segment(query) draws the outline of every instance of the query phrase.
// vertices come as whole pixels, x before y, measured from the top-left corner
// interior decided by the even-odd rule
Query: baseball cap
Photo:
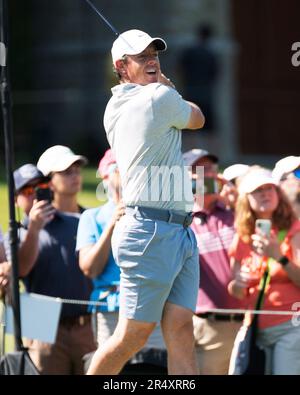
[[[214,163],[218,163],[218,157],[214,155],[203,149],[193,149],[183,153],[183,158],[185,165],[189,166],[193,166],[196,162],[204,157],[207,157],[211,159]]]
[[[65,146],[60,145],[56,145],[47,149],[40,157],[37,164],[37,168],[46,176],[50,175],[50,173],[63,171],[70,167],[70,166],[76,162],[80,162],[83,165],[87,164],[88,161],[87,158],[81,155],[75,155],[73,151],[69,148]]]
[[[108,149],[100,161],[98,166],[98,170],[97,174],[103,179],[107,178],[109,175],[112,169],[113,168],[111,167],[116,165],[116,160],[112,150],[110,149]]]
[[[284,175],[293,171],[299,167],[300,165],[300,156],[289,156],[283,158],[277,162],[276,163],[272,173],[273,177],[278,181],[280,181]]]
[[[249,170],[244,176],[238,188],[239,192],[242,193],[251,193],[260,187],[264,185],[271,184],[277,186],[278,184],[277,180],[272,176],[272,171],[265,168],[258,167],[260,168],[254,168]]]
[[[223,172],[223,176],[227,181],[231,181],[243,175],[249,170],[249,166],[244,164],[234,164],[225,168]]]
[[[14,171],[13,174],[15,186],[15,191],[18,192],[25,186],[31,182],[35,180],[44,180],[48,182],[49,178],[45,177],[43,173],[40,171],[38,169],[35,165],[31,164],[25,164],[19,168]]]
[[[153,38],[148,34],[140,30],[134,29],[123,32],[118,37],[114,42],[111,51],[113,63],[115,65],[117,60],[121,59],[125,55],[136,55],[142,52],[152,43],[155,45],[158,51],[164,51],[167,49],[167,45],[165,41],[161,38],[157,37]]]

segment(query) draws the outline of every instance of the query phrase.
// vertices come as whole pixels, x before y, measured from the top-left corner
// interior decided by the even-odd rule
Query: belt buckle
[[[185,228],[189,227],[192,223],[193,221],[193,217],[192,212],[191,212],[187,214],[184,219],[183,226]]]

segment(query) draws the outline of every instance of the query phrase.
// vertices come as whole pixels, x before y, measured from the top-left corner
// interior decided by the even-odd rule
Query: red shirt
[[[196,313],[203,313],[212,308],[240,308],[245,304],[231,296],[227,290],[228,283],[232,280],[228,250],[232,242],[234,234],[234,230],[233,225],[234,219],[232,211],[228,210],[220,203],[216,203],[215,207],[210,213],[198,212],[196,213],[191,227],[195,234],[199,251],[200,276],[200,280]]]
[[[272,261],[270,265],[270,274],[271,276],[269,285],[267,286],[262,310],[292,311],[293,304],[300,301],[300,288],[295,285],[290,279],[280,263]],[[236,235],[230,250],[230,256],[233,256],[241,265],[248,263],[249,259],[257,260],[262,258],[253,251],[250,244],[244,242]],[[269,327],[283,323],[290,320],[292,316],[290,315],[262,315],[259,316],[259,327],[263,329]],[[288,232],[280,247],[282,254],[287,256],[292,262],[293,258],[290,242],[291,238],[298,232],[300,232],[300,221],[296,221]],[[249,288],[249,296],[245,298],[245,300],[249,309],[254,309],[258,293],[258,287]]]

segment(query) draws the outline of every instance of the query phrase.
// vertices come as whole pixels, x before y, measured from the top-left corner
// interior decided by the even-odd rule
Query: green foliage
[[[82,169],[83,179],[83,187],[82,191],[79,195],[79,203],[83,206],[88,208],[91,207],[96,207],[104,203],[105,199],[105,195],[101,196],[101,200],[98,200],[96,196],[96,189],[101,180],[96,177],[96,172],[95,168],[87,168]],[[8,195],[7,184],[4,175],[3,168],[0,172],[0,224],[3,231],[7,231],[8,225]]]

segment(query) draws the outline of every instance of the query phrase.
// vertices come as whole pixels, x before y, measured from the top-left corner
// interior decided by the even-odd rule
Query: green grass
[[[79,203],[83,206],[88,208],[91,207],[97,207],[105,201],[105,196],[101,196],[101,200],[98,200],[96,196],[96,189],[101,179],[96,178],[96,172],[95,168],[83,168],[82,172],[83,176],[83,186],[82,191],[79,195]],[[6,232],[8,228],[8,195],[7,184],[5,180],[3,168],[0,172],[0,224],[3,231]]]

